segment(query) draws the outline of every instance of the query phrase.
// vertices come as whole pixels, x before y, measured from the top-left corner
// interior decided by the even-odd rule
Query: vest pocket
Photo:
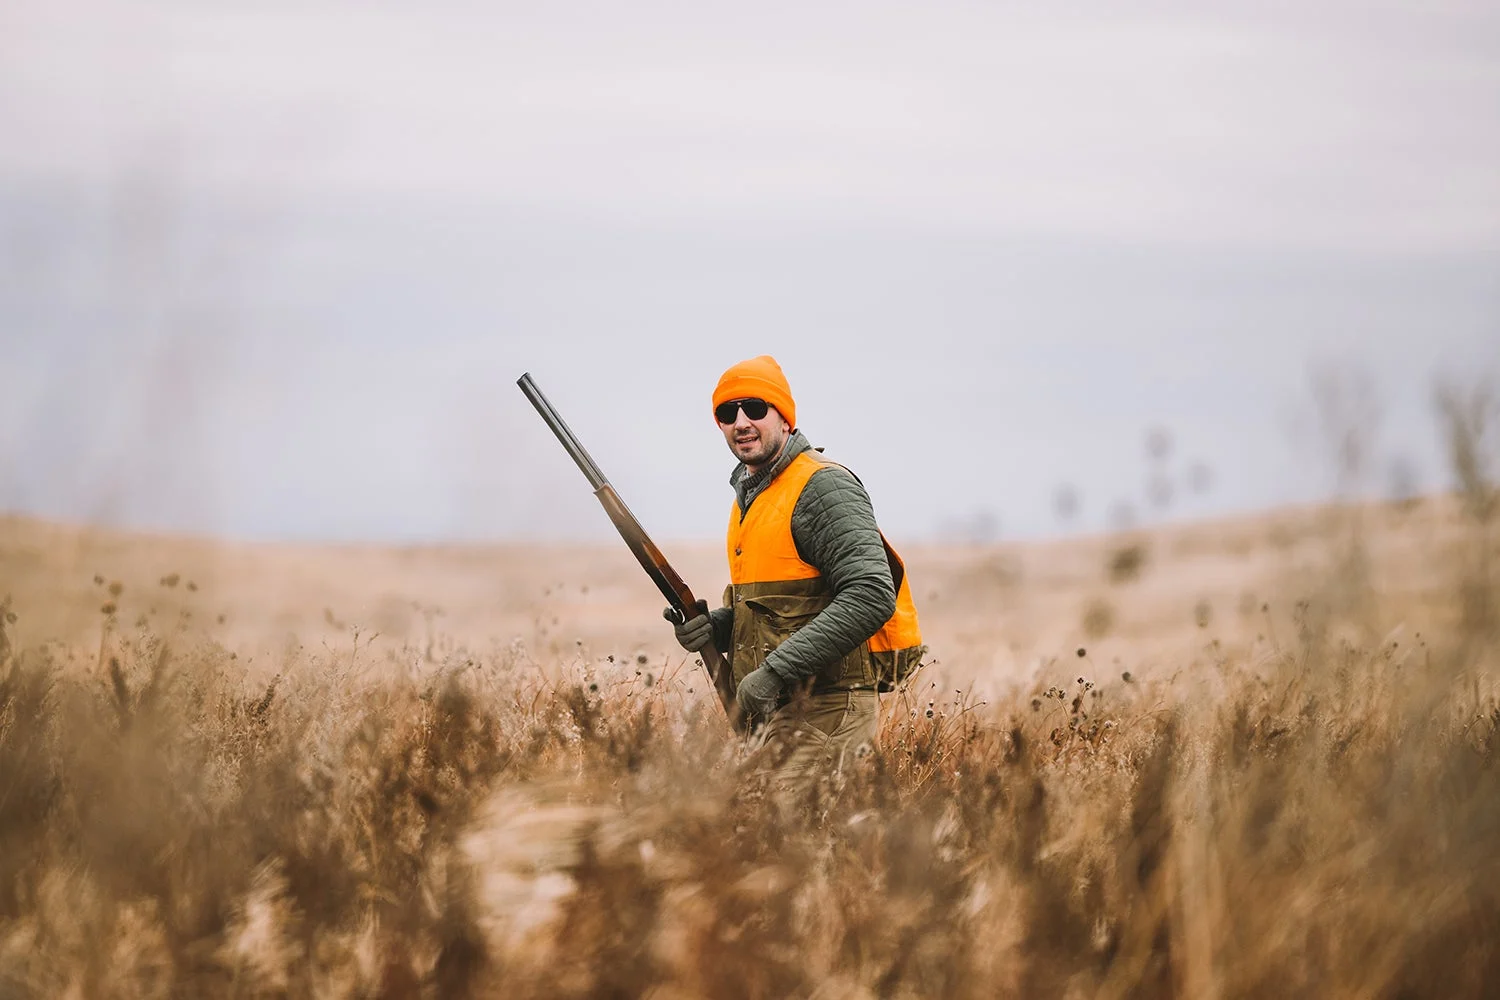
[[[778,595],[762,595],[745,599],[745,604],[754,610],[758,618],[762,618],[776,630],[786,630],[789,635],[816,616],[828,603],[827,598],[822,596]]]
[[[754,621],[754,642],[757,648],[757,666],[771,652],[808,623],[830,603],[826,595],[763,595],[744,599],[744,605]],[[866,644],[862,644],[845,656],[820,665],[814,677],[815,690],[842,683],[865,683],[873,680],[873,672],[870,668]]]
[[[789,595],[764,595],[746,599],[744,603],[753,621],[753,639],[757,665],[763,662],[770,653],[815,617],[827,601],[821,598]],[[821,666],[817,677],[821,680],[824,672]]]

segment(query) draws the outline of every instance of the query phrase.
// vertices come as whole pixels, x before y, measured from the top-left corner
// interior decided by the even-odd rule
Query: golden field
[[[624,548],[251,546],[0,518],[0,597],[9,596],[0,651],[0,997],[996,997],[1481,997],[1500,991],[1500,632],[1500,541],[1493,510],[1470,494],[1389,505],[1323,508],[1045,543],[905,551],[931,656],[907,690],[885,698],[879,751],[785,810],[747,773],[700,668],[675,647],[657,596]],[[726,572],[717,546],[663,545],[687,580],[713,600]]]

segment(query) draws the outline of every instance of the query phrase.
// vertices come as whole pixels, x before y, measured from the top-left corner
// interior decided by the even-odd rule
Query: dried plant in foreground
[[[175,653],[143,633],[96,677],[63,672],[41,651],[9,648],[0,670],[0,996],[560,997],[1482,996],[1500,979],[1500,705],[1493,690],[1494,648],[1466,634],[1358,648],[1307,628],[1298,647],[1221,668],[1217,683],[1114,681],[1082,676],[985,705],[932,679],[887,700],[881,747],[786,808],[748,775],[719,718],[685,673],[659,678],[579,672],[545,683],[523,653],[456,659],[405,678],[375,678],[356,670],[355,651],[291,661],[272,684],[252,686],[215,647]]]

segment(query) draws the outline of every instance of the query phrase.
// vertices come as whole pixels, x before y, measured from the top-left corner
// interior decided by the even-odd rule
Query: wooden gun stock
[[[613,524],[646,573],[669,603],[680,623],[699,614],[698,602],[690,589],[652,541],[573,433],[527,373],[522,375],[517,384],[584,474]],[[711,643],[698,651],[732,727],[738,732],[744,731],[744,720],[737,703],[735,687],[729,665],[719,650]]]

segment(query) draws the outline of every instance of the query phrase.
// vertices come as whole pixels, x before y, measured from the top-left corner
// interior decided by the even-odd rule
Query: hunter
[[[763,727],[766,769],[774,771],[783,788],[800,788],[876,741],[879,719],[878,691],[889,690],[918,664],[924,649],[903,565],[878,528],[869,496],[852,472],[822,457],[797,427],[795,401],[779,364],[768,355],[737,363],[722,375],[712,395],[714,417],[738,463],[728,480],[735,491],[726,538],[730,580],[722,606],[682,622],[675,629],[678,641],[690,652],[711,644],[726,654],[735,684],[737,705],[753,728]]]

